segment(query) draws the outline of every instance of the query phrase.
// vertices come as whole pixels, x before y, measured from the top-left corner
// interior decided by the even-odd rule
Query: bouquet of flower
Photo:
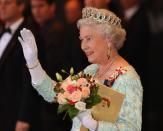
[[[61,75],[58,73],[56,73],[56,77],[59,82],[56,85],[54,89],[54,90],[57,94],[55,99],[58,104],[59,102],[58,113],[66,112],[67,115],[67,112],[71,119],[77,115],[78,113],[87,109],[89,109],[101,102],[102,99],[100,95],[98,95],[98,86],[95,82],[95,80],[92,76],[84,74],[83,72],[77,73],[79,74],[74,75],[74,71],[72,67],[70,70],[69,77],[64,80],[63,80]],[[68,73],[64,70],[62,70],[63,73]]]

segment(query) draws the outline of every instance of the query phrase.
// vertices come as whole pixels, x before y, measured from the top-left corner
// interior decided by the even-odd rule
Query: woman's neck
[[[112,54],[109,59],[108,59],[104,61],[97,65],[99,65],[99,68],[97,72],[96,77],[100,79],[100,78],[105,76],[106,74],[112,70],[112,68],[115,64],[119,58],[120,56],[119,57],[118,53],[114,53],[116,54]]]
[[[103,80],[109,78],[113,73],[114,75],[115,70],[120,67],[122,67],[122,68],[127,66],[129,65],[127,61],[125,61],[118,53],[116,54],[111,56],[109,60],[108,60],[104,63],[103,64],[99,64],[99,68],[98,69],[95,77],[100,80]]]
[[[112,51],[109,57],[110,58],[106,57],[102,60],[100,61],[102,62],[99,62],[98,66],[99,64],[99,71],[104,69],[114,62],[116,60],[113,60],[119,56],[119,55],[117,51]]]

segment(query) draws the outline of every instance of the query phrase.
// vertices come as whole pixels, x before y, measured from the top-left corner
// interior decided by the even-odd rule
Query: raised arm
[[[19,37],[18,38],[22,46],[25,59],[26,59],[27,66],[29,70],[31,76],[32,84],[33,86],[44,99],[49,102],[53,102],[54,100],[55,95],[56,95],[53,89],[55,85],[55,81],[51,80],[51,79],[46,73],[43,69],[38,59],[38,52],[35,39],[34,36],[31,31],[24,28],[24,29],[20,31],[21,36]]]

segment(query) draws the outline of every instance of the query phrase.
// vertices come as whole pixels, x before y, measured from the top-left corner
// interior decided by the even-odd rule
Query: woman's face
[[[104,38],[99,32],[95,30],[96,29],[88,26],[82,26],[80,29],[80,33],[81,47],[83,51],[84,51],[87,57],[89,62],[92,63],[100,64],[102,62],[107,59],[107,51],[108,47],[106,38]]]

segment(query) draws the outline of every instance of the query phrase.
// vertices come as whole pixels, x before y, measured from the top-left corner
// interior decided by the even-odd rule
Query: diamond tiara
[[[103,9],[99,9],[91,7],[85,7],[87,8],[83,8],[82,13],[82,18],[91,18],[96,21],[100,23],[109,23],[107,24],[111,25],[118,27],[121,27],[121,19],[115,15],[115,14],[108,10]]]

